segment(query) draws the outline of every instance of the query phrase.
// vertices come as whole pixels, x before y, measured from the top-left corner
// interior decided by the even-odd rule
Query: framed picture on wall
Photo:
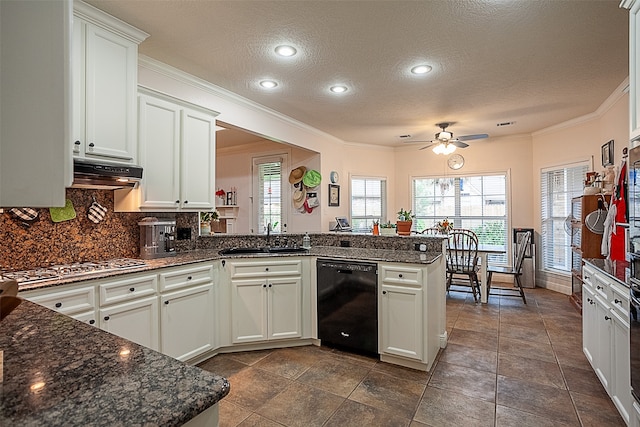
[[[611,140],[601,146],[602,166],[604,167],[614,164],[614,140]]]
[[[331,206],[339,206],[340,204],[340,186],[336,184],[329,184],[329,200],[328,205]]]

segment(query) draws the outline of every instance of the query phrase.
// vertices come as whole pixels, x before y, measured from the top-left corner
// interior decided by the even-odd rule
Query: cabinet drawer
[[[599,274],[594,274],[593,279],[593,289],[596,295],[600,295],[605,301],[611,300],[611,292],[608,280]]]
[[[594,288],[595,286],[594,282],[594,278],[596,273],[594,268],[587,264],[583,264],[582,275],[582,279],[585,284]]]
[[[81,321],[92,326],[98,327],[96,312],[92,310],[92,311],[75,314],[70,317],[72,317],[77,320]]]
[[[149,274],[149,275],[126,278],[101,284],[99,285],[100,299],[100,306],[102,306],[114,303],[127,301],[146,296],[154,295],[157,291],[157,274]]]
[[[198,266],[163,272],[159,274],[160,286],[160,291],[163,292],[169,290],[179,289],[185,287],[213,282],[213,264],[207,264]]]
[[[279,260],[275,261],[261,261],[257,262],[253,261],[247,262],[230,262],[231,276],[233,279],[262,277],[269,276],[281,276],[302,275],[302,262],[299,260]]]
[[[64,314],[72,314],[95,309],[95,288],[91,286],[90,286],[55,292],[38,296],[30,297],[26,295],[26,299]]]
[[[422,286],[422,269],[418,268],[412,268],[403,266],[385,265],[381,265],[381,273],[382,281],[386,283],[402,284],[407,285]]]
[[[629,289],[622,285],[617,283],[611,283],[610,286],[612,298],[611,297],[610,304],[612,309],[618,311],[621,317],[628,319],[629,315]]]

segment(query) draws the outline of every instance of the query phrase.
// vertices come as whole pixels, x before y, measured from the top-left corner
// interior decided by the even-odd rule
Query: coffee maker
[[[153,217],[145,217],[138,224],[140,227],[140,257],[143,259],[152,259],[176,255],[175,245],[176,235],[176,221],[169,219],[160,219]]]

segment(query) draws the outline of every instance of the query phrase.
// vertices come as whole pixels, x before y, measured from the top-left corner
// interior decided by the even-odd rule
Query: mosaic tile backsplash
[[[48,209],[36,209],[39,214],[37,219],[26,226],[12,216],[7,209],[0,216],[0,267],[20,270],[56,264],[102,260],[123,257],[139,258],[139,220],[148,216],[166,217],[175,218],[178,227],[192,227],[192,240],[178,241],[177,250],[194,249],[198,232],[197,214],[137,213],[122,213],[113,211],[113,191],[103,190],[67,189],[66,197],[73,202],[76,218],[61,222],[53,222]],[[107,209],[105,219],[96,224],[89,220],[87,214],[95,196],[96,201]]]

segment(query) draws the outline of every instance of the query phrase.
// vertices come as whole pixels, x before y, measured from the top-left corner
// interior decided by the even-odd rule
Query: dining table
[[[504,246],[500,245],[490,245],[478,244],[478,256],[480,260],[480,265],[479,276],[481,292],[481,303],[488,303],[487,281],[488,279],[487,269],[488,263],[488,256],[491,254],[505,254],[506,250]]]

